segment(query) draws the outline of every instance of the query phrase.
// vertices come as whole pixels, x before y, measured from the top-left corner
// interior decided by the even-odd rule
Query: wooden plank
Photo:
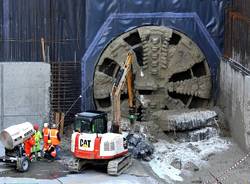
[[[58,125],[59,125],[60,117],[60,113],[59,112],[55,112],[55,124]]]
[[[41,42],[42,52],[42,57],[44,62],[46,62],[45,57],[46,59],[45,52],[45,43],[44,38],[41,38]]]
[[[59,124],[60,128],[59,130],[61,137],[63,135],[64,127],[64,116],[65,118],[64,113],[60,113],[61,117],[60,115],[60,126]]]

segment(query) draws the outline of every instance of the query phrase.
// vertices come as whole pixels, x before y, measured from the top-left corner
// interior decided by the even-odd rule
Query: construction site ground
[[[233,166],[238,161],[242,159],[246,154],[233,142],[231,138],[222,138],[228,146],[226,149],[209,154],[206,159],[206,164],[200,165],[193,171],[182,170],[179,176],[183,179],[182,181],[168,177],[164,179],[159,177],[150,166],[152,163],[137,160],[133,160],[133,164],[127,172],[117,177],[108,176],[105,172],[105,167],[89,167],[80,174],[70,174],[66,166],[67,161],[71,158],[69,151],[63,151],[62,158],[60,161],[48,162],[44,160],[42,161],[37,161],[32,163],[29,172],[23,173],[16,172],[14,168],[1,163],[0,168],[0,183],[24,183],[28,184],[41,183],[86,183],[90,184],[103,183],[122,183],[127,184],[132,183],[145,184],[145,182],[154,184],[155,183],[205,183],[208,179],[212,183],[216,183],[210,173],[216,176],[220,176],[223,172]],[[224,176],[228,177],[220,183],[231,184],[235,184],[250,183],[250,159],[249,157],[244,161],[238,165],[236,169],[233,169]],[[3,153],[3,148],[1,145],[1,156]],[[162,155],[154,155],[154,157],[161,157]],[[167,167],[171,168],[171,165],[165,165]],[[157,149],[155,153],[157,154]]]
[[[209,159],[208,157],[207,165],[203,165],[203,166],[199,168],[199,171],[188,173],[186,174],[190,176],[187,176],[183,177],[184,181],[179,183],[204,183],[208,181],[210,181],[210,183],[216,183],[216,180],[211,176],[210,172],[217,177],[222,175],[225,171],[234,166],[236,162],[240,160],[246,156],[246,153],[241,150],[236,143],[230,141],[232,141],[233,140],[229,139],[228,140],[232,143],[231,144],[228,149],[224,151],[215,153],[210,155]],[[245,161],[240,164],[239,164],[237,168],[230,171],[222,177],[220,179],[226,176],[226,180],[221,181],[221,183],[226,184],[237,184],[250,183],[250,158],[248,157]]]

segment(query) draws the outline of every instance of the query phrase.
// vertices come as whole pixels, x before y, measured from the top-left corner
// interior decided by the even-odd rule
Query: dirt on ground
[[[225,151],[212,154],[207,158],[207,164],[200,167],[198,171],[189,172],[183,173],[183,177],[185,181],[181,183],[205,183],[208,181],[211,183],[216,183],[216,182],[215,178],[211,175],[213,175],[218,178],[221,183],[226,184],[245,184],[250,183],[250,159],[249,157],[234,168],[235,164],[244,158],[247,154],[241,150],[233,140],[229,139],[230,140],[232,144],[230,145],[229,149]]]
[[[167,133],[162,131],[157,123],[151,122],[143,122],[141,123],[144,134],[145,133],[155,146],[155,152],[154,157],[157,157],[150,164],[158,159],[160,163],[155,166],[159,169],[149,168],[152,170],[167,183],[216,183],[216,177],[221,183],[230,184],[235,184],[250,183],[250,158],[248,154],[239,148],[239,147],[230,136],[229,130],[227,124],[224,120],[224,115],[217,106],[212,108],[218,115],[217,121],[219,134],[214,137],[196,142],[179,142],[181,143],[176,142],[176,133]],[[168,161],[167,155],[173,156],[172,161]],[[162,148],[164,144],[159,144],[159,142],[165,142],[166,150]],[[167,175],[180,176],[180,178],[170,177]],[[158,148],[157,145],[161,145]]]
[[[221,142],[225,143],[226,147],[217,147],[209,142],[204,141],[198,142],[186,143],[175,143],[173,137],[160,130],[159,126],[155,123],[151,122],[140,122],[141,130],[156,148],[154,156],[155,160],[159,161],[159,171],[155,170],[152,166],[153,161],[147,162],[140,160],[133,160],[132,166],[128,169],[123,176],[112,178],[111,176],[106,176],[110,181],[116,181],[120,178],[124,179],[124,175],[130,177],[127,183],[131,183],[132,180],[136,178],[141,178],[140,181],[145,181],[149,179],[154,183],[166,184],[177,183],[191,184],[194,183],[215,183],[214,177],[216,177],[224,184],[237,184],[250,183],[250,157],[245,158],[246,153],[239,148],[238,146],[228,135],[226,125],[220,117],[220,127],[224,127],[218,138]],[[69,127],[62,138],[61,149],[61,160],[50,162],[44,160],[33,162],[31,164],[29,172],[23,173],[17,172],[15,168],[2,163],[0,165],[0,177],[21,178],[32,178],[45,180],[46,179],[59,181],[66,177],[78,181],[77,179],[81,175],[75,175],[70,173],[67,168],[67,163],[71,157],[70,148],[70,142],[72,130]],[[193,150],[193,152],[198,152],[196,156],[203,152],[206,152],[207,147],[213,146],[217,151],[206,154],[200,157],[201,164],[194,161],[193,155],[189,155],[190,158],[183,158],[181,161],[177,159],[166,162],[168,155],[179,153],[178,150],[182,146],[184,147],[184,151]],[[99,173],[106,177],[105,167],[92,167],[90,166],[82,173],[81,177],[87,177],[88,173],[93,177]],[[179,172],[175,175],[183,179],[181,180],[167,176],[172,171],[178,171]],[[167,149],[162,152],[158,146],[161,141],[166,141],[165,145]],[[184,154],[183,152],[183,157],[189,157]],[[174,144],[174,148],[170,146]],[[189,163],[188,159],[192,160]]]
[[[57,161],[51,162],[49,162],[45,160],[40,160],[42,161],[35,161],[30,164],[30,168],[29,171],[24,173],[16,171],[15,167],[4,164],[0,165],[0,169],[2,170],[0,173],[0,177],[7,177],[22,178],[26,178],[45,179],[54,179],[59,178],[65,176],[69,173],[66,167],[61,163]]]

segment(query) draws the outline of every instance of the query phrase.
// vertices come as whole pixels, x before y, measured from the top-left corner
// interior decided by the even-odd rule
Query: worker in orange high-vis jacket
[[[43,139],[44,144],[43,145],[43,149],[47,149],[48,145],[49,135],[50,130],[48,126],[48,123],[44,123],[44,127],[42,131]]]
[[[51,144],[51,140],[48,140],[48,146],[46,150],[44,150],[44,158],[49,159],[47,160],[53,161],[56,157],[56,152],[55,147]]]
[[[56,153],[56,157],[55,159],[57,160],[61,158],[59,158],[60,148],[60,142],[61,140],[59,132],[57,128],[57,125],[56,124],[52,124],[52,126],[49,133],[49,139],[51,140],[51,144],[55,147],[56,151],[57,155]]]
[[[33,135],[30,137],[30,138],[25,141],[24,142],[24,148],[26,156],[31,160],[32,158],[32,153],[31,155],[32,148],[35,144],[35,139]]]

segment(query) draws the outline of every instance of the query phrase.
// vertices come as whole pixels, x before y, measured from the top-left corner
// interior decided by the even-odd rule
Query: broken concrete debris
[[[199,167],[192,162],[190,161],[188,162],[182,167],[186,170],[193,171],[194,172],[199,171]]]
[[[134,158],[141,159],[147,161],[151,160],[152,159],[152,155],[154,151],[154,147],[152,143],[150,143],[142,133],[130,133],[127,137],[128,144],[128,148]]]
[[[170,164],[172,166],[177,169],[181,170],[182,169],[194,172],[199,171],[199,167],[195,164],[193,162],[189,161],[185,163],[184,162],[184,166],[182,162],[179,158],[174,158]]]
[[[217,135],[218,135],[218,130],[216,128],[212,127],[204,127],[206,128],[184,132],[179,132],[175,134],[175,139],[179,141],[180,142],[196,142],[202,140],[206,140]]]
[[[191,143],[190,142],[187,146],[187,148],[188,148],[198,153],[202,152],[201,151],[197,146],[195,146]]]
[[[181,181],[185,183],[183,178],[187,177],[185,173],[189,174],[197,172],[200,172],[201,168],[206,165],[206,161],[202,159],[211,156],[219,152],[224,151],[228,149],[231,143],[224,139],[216,136],[206,140],[200,140],[202,141],[187,143],[189,142],[182,142],[182,143],[175,141],[170,138],[166,140],[160,140],[156,143],[154,143],[155,149],[154,153],[154,157],[149,163],[149,164],[153,170],[159,177],[163,179],[168,183],[176,183],[176,181]],[[198,178],[192,181],[192,183],[200,183],[201,180]]]
[[[215,125],[216,121],[217,115],[215,111],[200,109],[191,109],[189,110],[163,110],[153,113],[153,118],[159,125],[163,130],[164,131],[183,131],[192,130],[209,126]]]
[[[153,116],[154,121],[163,129],[166,133],[174,135],[175,140],[179,141],[180,142],[193,142],[202,140],[206,140],[219,134],[219,132],[217,122],[217,115],[215,111],[207,110],[203,109],[193,110],[195,109],[192,109],[188,110],[177,110],[179,111],[169,110],[159,111],[154,113]]]
[[[178,142],[195,142],[203,140],[207,140],[218,135],[217,124],[216,119],[217,115],[214,111],[206,110],[198,109],[200,110],[194,110],[172,111],[159,111],[156,113],[154,113],[154,118],[158,116],[159,121],[155,121],[160,127],[156,128],[158,129],[163,126],[165,126],[165,131],[168,130],[166,135],[174,135],[174,140]],[[134,128],[130,128],[129,122],[123,121],[121,127],[127,131],[132,131],[127,136],[128,146],[129,150],[132,154],[134,158],[146,160],[151,160],[154,149],[153,145],[150,139],[152,131],[152,128],[150,128],[151,132],[147,130],[148,128],[147,124],[143,123],[140,125],[136,124],[132,127]],[[202,151],[191,143],[190,143],[186,146],[195,152],[199,153]],[[173,160],[171,164],[174,167],[180,169],[181,167],[181,161]],[[174,152],[176,149],[171,149],[168,151]],[[157,124],[152,122],[149,124]],[[194,166],[191,167],[194,168]]]
[[[182,163],[180,159],[176,158],[174,159],[173,160],[170,164],[172,166],[177,169],[181,170],[182,168]]]

